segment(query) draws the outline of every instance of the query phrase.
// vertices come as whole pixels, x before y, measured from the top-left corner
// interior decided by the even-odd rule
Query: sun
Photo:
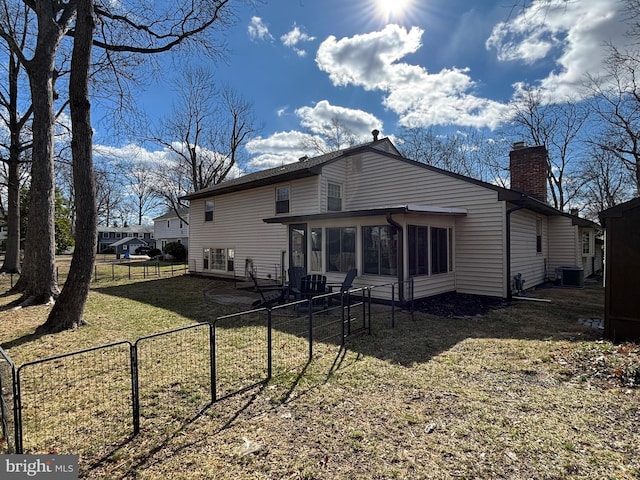
[[[402,17],[411,6],[412,0],[376,0],[378,10],[386,19],[390,20],[394,18]]]

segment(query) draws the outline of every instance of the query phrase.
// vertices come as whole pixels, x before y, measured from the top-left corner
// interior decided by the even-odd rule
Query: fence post
[[[344,347],[345,343],[345,308],[344,304],[345,292],[341,290],[340,302],[341,310],[341,346]],[[348,297],[349,293],[347,290],[346,294]],[[349,316],[349,322],[350,320],[350,314]]]
[[[134,436],[138,434],[140,430],[140,413],[139,390],[138,363],[137,343],[130,345],[131,372],[132,392],[132,405],[133,427]]]
[[[271,309],[267,309],[267,381],[272,378],[272,313]]]
[[[97,282],[98,280],[98,271],[97,264],[95,264],[94,267],[94,282]]]
[[[175,276],[174,275],[173,263],[173,261],[171,264],[171,277]]]
[[[395,329],[395,284],[392,284],[391,287],[391,294],[392,292],[391,299],[392,312],[391,319],[391,327]]]
[[[23,440],[22,436],[23,432],[22,420],[20,382],[20,368],[19,366],[17,374],[14,371],[13,377],[14,387],[13,385],[14,397],[14,424],[15,432],[16,454],[23,454]]]
[[[217,399],[216,396],[216,377],[215,370],[216,366],[215,357],[215,321],[213,324],[209,324],[209,338],[210,360],[210,373],[211,395],[211,404],[215,403]]]
[[[308,299],[308,316],[309,320],[308,324],[309,332],[309,353],[308,360],[311,361],[313,357],[313,298]]]
[[[128,263],[128,277],[130,281],[131,278],[131,263]]]
[[[217,400],[217,382],[216,359],[216,331],[217,317],[212,323],[210,339],[211,363],[211,378],[212,400],[214,404]]]

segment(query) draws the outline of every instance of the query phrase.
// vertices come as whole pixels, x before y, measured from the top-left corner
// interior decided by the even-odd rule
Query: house
[[[143,240],[145,244],[153,248],[155,245],[153,226],[145,225],[130,225],[132,226],[117,227],[99,226],[98,229],[97,252],[101,253],[114,243],[124,238],[139,238]]]
[[[123,255],[127,256],[130,255],[135,255],[138,248],[143,247],[148,247],[149,245],[144,239],[135,237],[125,237],[109,245],[109,247],[114,249],[116,254],[116,258],[119,258]]]
[[[605,239],[605,334],[609,339],[620,340],[627,339],[636,341],[640,340],[640,298],[635,277],[640,268],[640,197],[600,212],[599,216],[602,223],[606,228]]]
[[[157,246],[162,250],[168,243],[175,242],[182,243],[188,250],[189,230],[189,212],[188,208],[182,208],[177,211],[171,209],[164,214],[153,219],[154,223],[154,236]]]
[[[329,282],[339,283],[350,268],[358,268],[358,277],[354,285],[386,285],[413,279],[415,299],[451,291],[501,297],[511,297],[514,277],[519,272],[529,288],[556,276],[559,267],[589,265],[597,224],[557,210],[546,203],[546,150],[542,147],[526,147],[518,143],[511,153],[513,189],[507,189],[403,158],[389,139],[375,138],[373,142],[313,158],[302,157],[298,162],[236,178],[185,196],[190,202],[190,239],[189,268],[193,272],[223,276],[246,276],[249,269],[261,277],[282,278],[289,267],[303,267],[307,272],[325,274]]]

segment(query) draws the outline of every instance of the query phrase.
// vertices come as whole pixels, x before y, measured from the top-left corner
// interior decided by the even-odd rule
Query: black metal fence
[[[263,308],[220,317],[209,323],[201,323],[140,338],[134,343],[120,342],[26,363],[16,368],[8,355],[0,348],[0,375],[3,448],[7,453],[72,453],[95,459],[144,429],[165,429],[174,423],[183,423],[214,403],[265,382],[273,377],[299,370],[325,351],[343,346],[346,338],[355,333],[371,331],[372,290],[378,286],[351,290],[346,294],[332,293],[268,309]],[[395,325],[398,305],[393,301],[385,307]],[[413,310],[405,308],[404,312],[411,315]]]

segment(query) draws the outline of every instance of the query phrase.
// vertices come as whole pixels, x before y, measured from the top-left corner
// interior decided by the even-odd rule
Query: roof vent
[[[300,163],[301,162],[307,161],[309,157],[306,155],[305,155],[299,158]]]
[[[377,141],[378,139],[379,134],[380,134],[379,130],[375,129],[371,132],[373,136],[373,141]]]

